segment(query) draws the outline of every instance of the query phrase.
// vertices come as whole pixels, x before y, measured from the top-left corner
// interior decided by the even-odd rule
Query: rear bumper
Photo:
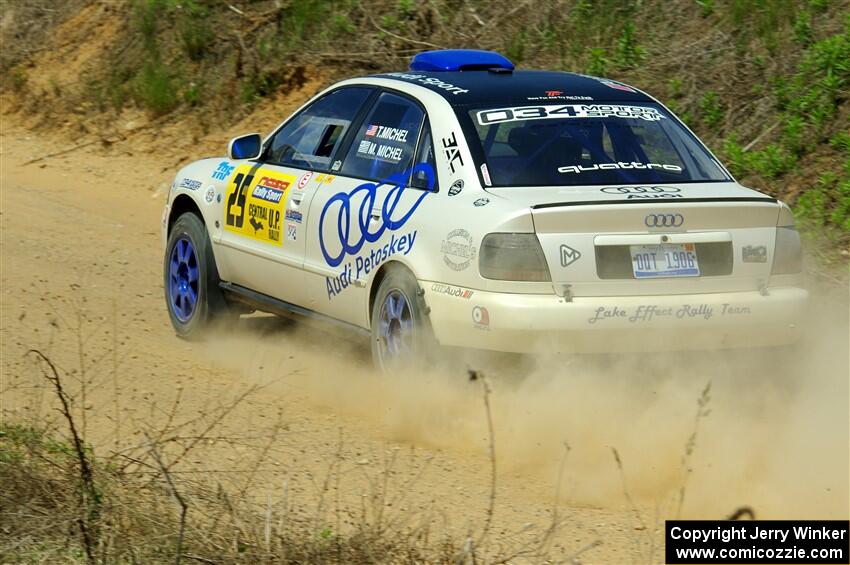
[[[775,346],[795,343],[799,338],[800,326],[808,300],[808,291],[796,287],[769,288],[766,296],[756,291],[686,295],[609,297],[578,297],[568,301],[556,295],[513,294],[472,291],[471,296],[446,294],[444,284],[422,281],[436,339],[446,345],[522,353],[539,352],[564,352],[589,353],[693,350]]]

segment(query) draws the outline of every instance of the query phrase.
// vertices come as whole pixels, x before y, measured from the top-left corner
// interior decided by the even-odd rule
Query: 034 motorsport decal
[[[237,170],[232,182],[227,186],[225,212],[225,229],[242,236],[273,245],[282,245],[281,229],[286,199],[290,186],[294,183],[295,177],[261,169],[250,173],[257,165],[242,165]]]
[[[424,162],[404,172],[395,174],[380,183],[364,183],[350,192],[341,192],[334,195],[327,201],[319,218],[319,245],[326,263],[333,268],[343,266],[338,276],[325,278],[329,301],[362,276],[366,275],[395,254],[408,254],[413,247],[417,233],[416,229],[400,236],[392,233],[383,246],[373,247],[367,252],[361,252],[364,244],[377,242],[387,231],[394,232],[402,228],[433,188],[436,176],[432,167]],[[402,202],[409,174],[425,173],[428,190],[424,191],[415,190],[416,198]],[[380,215],[375,211],[379,187],[390,185],[380,209]],[[325,239],[326,222],[330,222],[328,231],[336,235],[330,242]],[[345,257],[353,257],[343,265]]]
[[[483,110],[476,113],[479,125],[488,125],[496,123],[543,119],[570,119],[615,117],[648,121],[659,121],[666,118],[655,108],[640,106],[600,104],[574,104],[570,105],[551,105],[514,107]]]

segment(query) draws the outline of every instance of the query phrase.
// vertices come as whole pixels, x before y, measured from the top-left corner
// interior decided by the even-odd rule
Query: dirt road
[[[233,489],[262,508],[269,499],[321,527],[342,528],[379,506],[400,520],[429,522],[460,537],[481,529],[494,493],[494,526],[490,538],[508,550],[541,537],[556,507],[561,524],[551,552],[567,557],[599,541],[581,557],[588,562],[660,561],[658,531],[666,517],[720,518],[742,504],[752,506],[762,518],[836,518],[848,515],[848,300],[846,287],[817,287],[810,337],[795,359],[779,371],[765,352],[615,359],[539,359],[522,379],[507,370],[491,375],[496,475],[495,492],[491,487],[490,443],[481,382],[469,382],[462,367],[454,374],[412,374],[390,380],[371,373],[363,344],[329,328],[254,316],[206,341],[194,344],[174,337],[162,297],[159,225],[165,192],[175,169],[172,160],[133,154],[129,143],[106,150],[94,146],[27,165],[25,161],[63,148],[4,120],[2,135],[2,378],[0,386],[1,417],[58,423],[54,401],[27,350],[35,347],[49,355],[65,373],[85,435],[100,454],[134,454],[147,436],[160,437],[177,475]],[[698,401],[708,382],[713,385],[703,398],[712,413],[697,417]],[[687,456],[686,443],[696,431],[693,453]],[[563,472],[558,500],[554,497],[560,468]],[[630,508],[624,490],[637,502]]]

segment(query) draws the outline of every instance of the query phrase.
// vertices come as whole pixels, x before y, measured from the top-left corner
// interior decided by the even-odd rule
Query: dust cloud
[[[280,375],[283,386],[306,396],[312,405],[374,427],[389,440],[440,450],[474,454],[486,465],[490,444],[482,380],[470,380],[466,368],[483,368],[489,385],[499,482],[520,484],[529,492],[551,497],[562,461],[561,501],[577,506],[624,507],[630,497],[647,518],[723,518],[742,505],[753,508],[758,519],[840,518],[848,516],[850,461],[848,365],[848,295],[846,287],[815,287],[804,343],[790,351],[756,350],[659,355],[583,356],[538,356],[534,360],[461,354],[454,370],[422,371],[388,377],[375,374],[369,364],[367,344],[323,326],[259,317],[245,318],[239,331],[226,333],[209,342],[210,355],[238,370]],[[614,448],[620,456],[622,472],[615,461]]]

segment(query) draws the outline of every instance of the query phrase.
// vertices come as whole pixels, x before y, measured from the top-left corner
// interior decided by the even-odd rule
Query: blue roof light
[[[414,56],[410,64],[410,71],[460,71],[497,69],[513,70],[515,67],[513,63],[501,54],[491,51],[464,49],[457,49],[453,50],[437,50],[421,52]]]

